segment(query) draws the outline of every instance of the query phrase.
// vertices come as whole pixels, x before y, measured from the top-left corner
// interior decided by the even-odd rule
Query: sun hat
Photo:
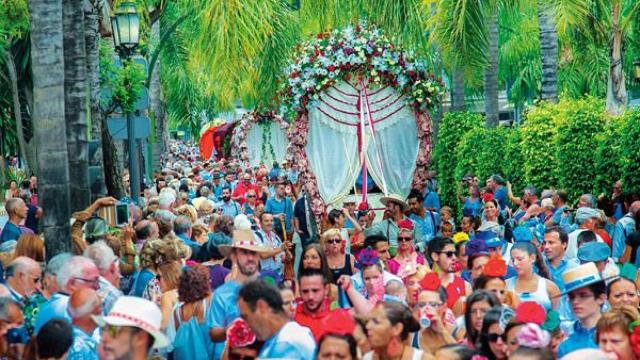
[[[395,194],[389,194],[389,195],[382,197],[381,197],[380,201],[382,204],[386,206],[389,202],[392,202],[397,204],[401,206],[403,212],[407,210],[409,207],[408,205],[399,195]]]
[[[610,248],[606,243],[600,242],[589,242],[582,245],[578,250],[577,255],[578,259],[582,262],[594,262],[605,261],[611,254]]]
[[[233,241],[230,245],[224,244],[219,246],[219,251],[223,256],[228,257],[232,249],[242,249],[246,250],[261,253],[269,250],[259,242],[256,238],[255,234],[250,230],[234,230],[232,237]]]
[[[568,270],[563,275],[563,280],[565,284],[565,290],[563,294],[567,294],[577,289],[603,281],[603,280],[596,266],[593,262],[589,262],[578,266],[578,267]]]
[[[154,339],[153,348],[162,348],[168,346],[170,342],[160,328],[161,326],[162,315],[158,306],[154,303],[148,300],[139,297],[129,296],[122,296],[117,299],[112,308],[106,316],[92,316],[93,320],[102,328],[106,325],[135,327],[143,330],[151,335]]]

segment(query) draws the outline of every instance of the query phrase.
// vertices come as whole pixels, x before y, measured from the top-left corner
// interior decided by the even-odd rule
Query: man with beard
[[[398,223],[402,220],[407,219],[404,213],[409,207],[405,201],[398,195],[392,194],[381,198],[381,203],[385,205],[386,210],[385,211],[383,220],[374,224],[371,228],[365,230],[365,236],[370,236],[376,234],[385,236],[389,241],[392,255],[395,255],[395,250],[397,247],[397,239],[399,231]],[[416,227],[414,227],[414,238],[417,243],[423,242],[422,235],[416,232]]]
[[[328,296],[329,290],[329,282],[320,269],[313,269],[309,268],[302,271],[299,276],[300,292],[303,303],[296,308],[296,312],[294,320],[301,325],[310,329],[316,339],[319,339],[323,331],[323,319],[331,315],[335,312],[348,312],[344,309],[340,309],[330,310],[330,303],[331,301]]]
[[[424,199],[422,194],[418,189],[413,189],[408,196],[407,199],[411,214],[408,217],[416,224],[415,228],[420,237],[415,239],[415,243],[421,250],[425,249],[427,244],[435,237],[438,232],[438,228],[440,224],[440,215],[434,211],[426,209],[423,205]]]
[[[441,281],[442,286],[446,289],[447,297],[446,305],[452,310],[460,298],[468,296],[473,291],[469,284],[456,274],[457,253],[454,242],[450,238],[436,237],[429,243],[427,251],[433,263],[432,268],[439,276]]]
[[[220,357],[224,349],[226,338],[226,328],[235,320],[240,317],[240,311],[237,302],[240,290],[244,284],[257,279],[260,275],[258,270],[260,261],[260,255],[268,250],[257,239],[251,230],[235,230],[233,233],[233,243],[229,245],[220,245],[219,250],[226,258],[231,259],[234,269],[227,282],[217,288],[213,295],[211,309],[208,316],[207,323],[212,325],[209,331],[209,336],[216,346],[215,353],[215,358]]]
[[[222,210],[222,214],[234,217],[238,215],[242,212],[242,207],[238,202],[231,200],[231,191],[229,187],[223,187],[221,194],[221,198],[222,202],[218,203],[218,207]]]
[[[316,345],[311,333],[308,329],[289,319],[286,315],[283,308],[283,301],[279,291],[274,287],[261,280],[248,282],[240,291],[238,298],[238,306],[242,317],[254,332],[259,340],[265,341],[258,356],[259,359],[293,359],[310,360],[314,359]]]

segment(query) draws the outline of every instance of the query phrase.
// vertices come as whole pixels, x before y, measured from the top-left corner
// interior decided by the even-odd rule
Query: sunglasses
[[[257,196],[255,195],[247,195],[248,198],[254,198]]]
[[[397,238],[398,242],[409,242],[413,240],[412,237],[406,237],[402,236],[404,237],[399,237]]]
[[[417,304],[419,308],[424,308],[427,306],[434,308],[438,308],[442,306],[443,304],[443,303],[435,301],[431,301],[427,302],[420,302]]]
[[[489,333],[487,336],[488,341],[494,343],[498,341],[498,339],[500,339],[504,342],[506,342],[506,334]]]
[[[342,239],[330,239],[326,241],[328,242],[326,243],[331,244],[338,244],[342,242]]]
[[[229,360],[252,360],[256,359],[255,357],[251,356],[244,355],[232,353],[230,354],[229,355]]]
[[[439,252],[439,254],[444,254],[449,258],[451,258],[457,255],[457,252],[455,251],[447,251],[445,252]]]
[[[103,331],[109,334],[112,338],[116,338],[122,331],[124,329],[131,329],[136,330],[138,329],[134,327],[120,326],[111,325],[107,325],[103,327]]]

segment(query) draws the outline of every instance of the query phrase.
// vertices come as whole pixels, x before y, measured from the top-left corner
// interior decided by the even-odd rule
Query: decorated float
[[[246,113],[242,116],[234,130],[232,141],[232,149],[231,154],[246,167],[254,167],[263,164],[269,167],[275,162],[282,163],[285,158],[288,142],[287,133],[290,125],[279,115],[272,111],[262,112],[256,110],[251,112]]]
[[[229,157],[230,153],[230,139],[237,122],[233,121],[229,121],[219,118],[214,120],[213,120],[204,125],[200,132],[200,140],[199,145],[200,151],[200,155],[203,160],[216,160],[222,157]]]
[[[356,26],[319,34],[312,40],[297,46],[295,53],[285,71],[287,78],[280,89],[281,113],[286,114],[293,122],[289,136],[290,143],[288,156],[299,165],[301,182],[312,200],[312,208],[317,216],[324,213],[328,204],[339,204],[352,190],[358,177],[362,178],[362,202],[367,202],[367,178],[369,174],[384,194],[408,195],[411,187],[425,181],[431,157],[431,120],[429,114],[445,91],[443,82],[427,72],[425,64],[410,53],[393,45],[379,29],[362,22]]]

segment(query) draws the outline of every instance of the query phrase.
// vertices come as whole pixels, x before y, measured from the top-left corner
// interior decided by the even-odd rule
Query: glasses
[[[445,252],[437,252],[440,254],[444,254],[449,258],[451,258],[457,255],[457,252],[455,251],[447,251]]]
[[[487,336],[488,341],[494,343],[498,341],[498,339],[500,339],[504,342],[506,342],[506,334],[489,333]]]
[[[94,279],[87,279],[79,277],[74,277],[73,279],[81,281],[91,285],[99,287],[99,280],[98,278]]]
[[[255,195],[247,195],[247,198],[254,198],[257,196]]]
[[[402,236],[404,237],[399,237],[397,238],[398,242],[409,242],[413,240],[412,237],[406,237]]]
[[[330,244],[338,244],[342,242],[342,239],[338,238],[336,239],[331,239],[327,240],[327,243]]]
[[[162,279],[162,275],[161,274],[157,274],[155,278],[156,278],[157,281],[160,281]]]
[[[41,281],[41,277],[32,277],[33,283],[35,284],[40,282]]]
[[[116,338],[122,331],[124,329],[137,329],[132,327],[120,326],[110,325],[106,325],[103,327],[103,331],[109,334],[112,338]]]

